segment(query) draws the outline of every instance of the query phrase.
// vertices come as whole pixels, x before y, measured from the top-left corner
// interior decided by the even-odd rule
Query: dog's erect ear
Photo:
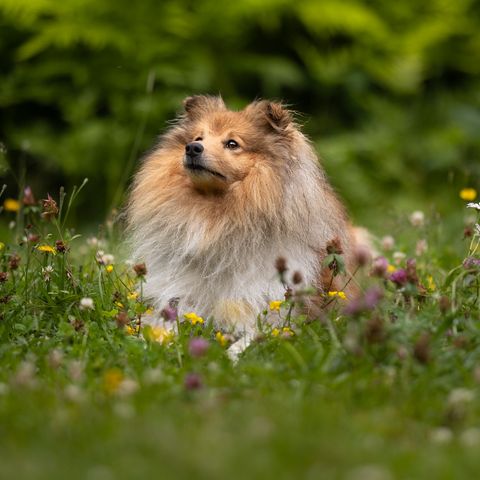
[[[263,100],[256,101],[247,106],[246,111],[249,114],[253,114],[258,120],[259,116],[266,124],[268,126],[278,133],[284,132],[293,121],[293,117],[291,112],[280,103]]]
[[[226,108],[225,104],[220,96],[195,95],[186,98],[183,102],[184,110],[187,118],[192,119],[200,118],[204,114],[210,111],[219,110],[225,110]]]

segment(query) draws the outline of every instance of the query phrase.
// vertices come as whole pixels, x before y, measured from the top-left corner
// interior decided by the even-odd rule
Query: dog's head
[[[288,152],[291,136],[294,129],[291,113],[280,104],[268,101],[255,101],[241,111],[229,111],[220,97],[194,96],[184,100],[184,111],[174,132],[175,143],[181,148],[181,158],[177,159],[181,164],[186,175],[194,188],[204,193],[220,193],[226,191],[237,182],[244,180],[254,169],[262,168],[283,169]]]

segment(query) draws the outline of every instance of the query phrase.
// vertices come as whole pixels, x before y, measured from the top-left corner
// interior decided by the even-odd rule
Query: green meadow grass
[[[228,332],[218,332],[206,318],[202,323],[180,318],[175,336],[141,325],[151,306],[142,295],[143,272],[129,263],[114,223],[108,222],[95,239],[76,235],[68,225],[68,210],[77,193],[42,205],[27,196],[27,205],[9,202],[1,215],[10,228],[4,231],[0,255],[0,395],[0,478],[10,479],[239,478],[384,480],[428,478],[437,479],[479,478],[480,472],[480,438],[479,235],[474,233],[476,209],[459,210],[459,219],[467,218],[472,230],[456,232],[457,243],[446,240],[446,226],[436,217],[404,219],[393,248],[379,249],[390,265],[387,273],[372,275],[370,266],[364,267],[364,291],[381,290],[383,299],[347,307],[349,299],[334,298],[335,307],[317,319],[288,318],[289,302],[278,311],[288,330],[266,328],[235,365],[227,358]]]

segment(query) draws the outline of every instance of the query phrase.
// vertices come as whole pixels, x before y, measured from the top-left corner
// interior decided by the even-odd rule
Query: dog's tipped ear
[[[186,116],[191,119],[199,118],[205,113],[209,111],[220,110],[225,110],[226,108],[225,104],[223,100],[220,96],[195,95],[185,98],[183,105]]]
[[[291,112],[280,103],[265,100],[262,100],[251,103],[247,108],[247,112],[256,114],[254,116],[260,115],[262,119],[266,121],[266,124],[276,132],[280,133],[286,130],[288,126],[293,123],[293,116]]]

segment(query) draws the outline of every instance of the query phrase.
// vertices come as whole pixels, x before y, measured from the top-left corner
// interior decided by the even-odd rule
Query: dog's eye
[[[235,149],[239,147],[239,144],[234,140],[230,139],[225,143],[225,147],[229,149]]]
[[[204,139],[202,137],[198,137],[193,140],[195,141],[201,141]]]

